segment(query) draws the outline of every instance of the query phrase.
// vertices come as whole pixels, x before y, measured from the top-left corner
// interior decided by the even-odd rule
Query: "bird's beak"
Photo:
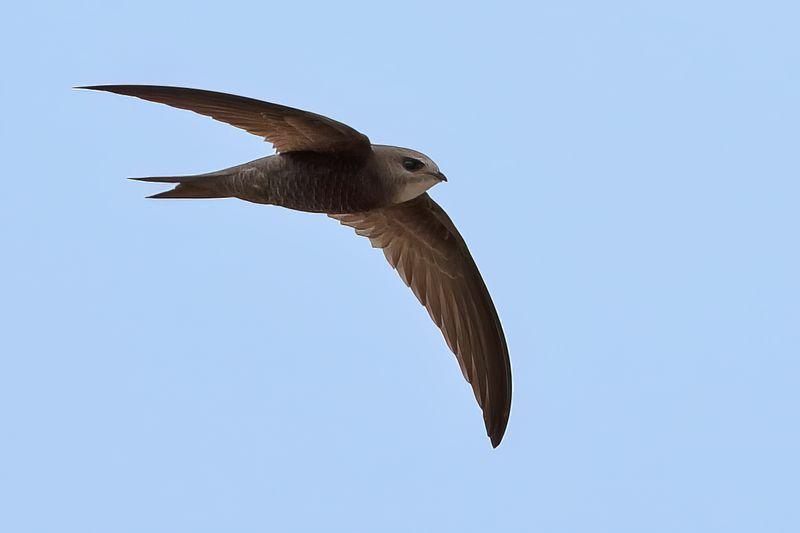
[[[447,182],[448,181],[446,176],[441,172],[437,172],[436,175],[436,176],[439,180],[443,182]]]

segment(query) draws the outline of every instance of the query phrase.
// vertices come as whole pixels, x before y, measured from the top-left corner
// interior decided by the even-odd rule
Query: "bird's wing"
[[[400,204],[361,213],[330,216],[355,229],[357,234],[367,237],[375,248],[382,248],[388,261],[427,309],[432,319],[441,330],[450,349],[455,353],[464,376],[471,385],[478,403],[482,409],[487,432],[494,448],[500,443],[506,428],[510,412],[512,386],[510,362],[506,342],[498,316],[487,289],[463,239],[444,210],[424,193],[413,200]]]
[[[249,98],[217,92],[177,87],[141,85],[101,85],[78,88],[102,91],[131,96],[195,112],[232,125],[264,138],[275,146],[277,152],[310,151],[328,153],[332,152],[364,155],[369,153],[371,146],[368,138],[349,126],[320,115],[293,108]]]

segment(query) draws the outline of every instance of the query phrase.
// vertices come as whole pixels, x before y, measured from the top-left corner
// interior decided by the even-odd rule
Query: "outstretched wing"
[[[487,289],[463,239],[444,210],[424,193],[413,200],[397,205],[356,214],[329,215],[345,225],[353,227],[357,233],[370,239],[373,247],[382,248],[388,261],[427,309],[432,319],[441,330],[450,349],[455,353],[464,376],[471,385],[478,403],[482,409],[487,433],[494,447],[499,445],[506,428],[510,412],[512,386],[511,369],[506,342],[498,316]]]
[[[131,96],[199,113],[263,137],[280,152],[303,151],[349,153],[355,155],[364,155],[369,153],[371,146],[368,138],[351,127],[323,116],[293,108],[249,98],[217,92],[177,87],[141,85],[101,85],[78,88],[102,91]]]

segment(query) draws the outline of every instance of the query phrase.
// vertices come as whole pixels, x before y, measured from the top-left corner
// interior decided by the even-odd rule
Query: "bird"
[[[511,409],[512,377],[507,343],[494,303],[466,244],[452,220],[426,191],[447,179],[433,160],[421,152],[406,148],[371,143],[368,137],[348,125],[315,113],[255,99],[218,92],[190,88],[152,85],[95,85],[75,88],[125,95],[198,113],[257,135],[273,145],[275,154],[229,168],[199,175],[132,178],[142,181],[175,185],[172,189],[147,197],[159,199],[191,199],[232,198],[313,213],[324,213],[368,239],[373,247],[382,249],[386,258],[427,311],[453,353],[481,409],[486,432],[494,449],[499,445],[505,433]]]

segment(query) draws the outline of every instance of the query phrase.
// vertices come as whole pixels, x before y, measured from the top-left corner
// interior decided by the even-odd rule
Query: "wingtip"
[[[122,85],[116,85],[112,84],[110,85],[100,85],[80,86],[76,86],[72,88],[75,89],[88,90],[97,91],[114,92],[124,94],[126,93],[121,93],[121,91],[130,86]]]
[[[487,435],[490,439],[493,448],[497,448],[503,440],[506,430],[509,417],[507,412],[502,418],[502,419],[493,424],[489,423],[489,420],[486,421]]]
[[[498,435],[489,435],[489,436],[491,443],[493,449],[495,449],[499,446],[502,441],[503,437],[502,433]]]

